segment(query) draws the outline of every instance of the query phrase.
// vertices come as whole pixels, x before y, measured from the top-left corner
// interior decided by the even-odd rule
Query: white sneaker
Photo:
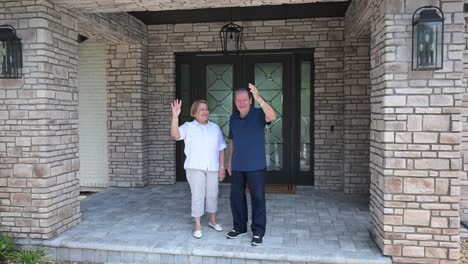
[[[223,229],[221,225],[217,224],[213,224],[210,222],[209,221],[208,226],[219,232],[223,231]]]
[[[203,235],[201,230],[196,230],[193,232],[193,236],[198,239],[202,238]]]

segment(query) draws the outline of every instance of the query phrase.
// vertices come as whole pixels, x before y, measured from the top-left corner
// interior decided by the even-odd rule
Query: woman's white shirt
[[[219,171],[219,152],[227,147],[223,137],[220,127],[216,124],[209,121],[204,125],[194,120],[191,122],[186,122],[179,127],[180,139],[177,140],[184,140],[185,146],[184,152],[186,156],[184,167],[186,169],[195,169],[213,171]]]

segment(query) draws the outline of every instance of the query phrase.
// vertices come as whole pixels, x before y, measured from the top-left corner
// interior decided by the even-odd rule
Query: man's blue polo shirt
[[[261,108],[257,108],[251,107],[251,108],[245,117],[241,119],[239,112],[233,113],[230,118],[229,125],[229,137],[232,141],[233,145],[232,162],[231,166],[233,171],[252,171],[261,170],[266,168],[265,147],[265,127],[266,123],[265,118],[265,114]]]

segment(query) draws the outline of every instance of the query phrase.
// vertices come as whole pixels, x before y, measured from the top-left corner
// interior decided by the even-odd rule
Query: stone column
[[[343,140],[344,162],[344,180],[343,184],[345,193],[356,193],[365,194],[369,193],[370,174],[369,169],[369,146],[370,108],[370,60],[369,56],[370,36],[357,38],[347,37],[345,42],[344,53],[345,57],[344,70],[344,127]]]
[[[78,120],[77,71],[78,52],[77,43],[77,25],[76,18],[66,10],[45,1],[5,1],[0,4],[0,24],[9,24],[15,27],[19,36],[23,42],[23,78],[14,80],[0,80],[0,225],[1,231],[9,232],[18,237],[47,239],[79,223],[80,217],[78,173],[79,169],[78,146]]]
[[[108,54],[108,121],[109,170],[109,182],[110,186],[122,187],[141,187],[148,184],[148,176],[147,155],[148,151],[147,132],[147,118],[148,114],[147,99],[147,48],[146,44],[121,44],[119,45],[109,45]]]
[[[371,190],[370,226],[372,234],[385,255],[392,255],[394,263],[457,263],[459,252],[459,211],[460,191],[459,178],[461,170],[460,145],[461,131],[461,96],[464,91],[462,79],[464,39],[463,34],[463,1],[446,0],[436,1],[412,0],[396,0],[394,1],[376,1],[371,24],[371,105]],[[445,14],[444,57],[444,66],[442,70],[432,71],[411,71],[411,16],[417,8],[428,4],[439,5]]]

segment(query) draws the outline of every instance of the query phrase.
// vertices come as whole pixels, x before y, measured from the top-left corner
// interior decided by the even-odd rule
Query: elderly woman
[[[178,118],[181,111],[182,100],[174,100],[171,105],[172,111],[171,136],[176,140],[184,140],[185,146],[184,152],[186,156],[184,167],[191,190],[191,214],[194,218],[195,224],[193,235],[196,238],[202,238],[202,233],[200,219],[206,210],[210,215],[210,219],[208,226],[219,232],[223,230],[221,226],[217,224],[216,219],[218,192],[218,182],[223,181],[225,176],[224,161],[224,150],[226,147],[220,127],[216,124],[208,120],[209,111],[207,102],[203,100],[198,100],[193,103],[190,110],[190,115],[195,119],[191,122],[186,122],[178,128]]]

